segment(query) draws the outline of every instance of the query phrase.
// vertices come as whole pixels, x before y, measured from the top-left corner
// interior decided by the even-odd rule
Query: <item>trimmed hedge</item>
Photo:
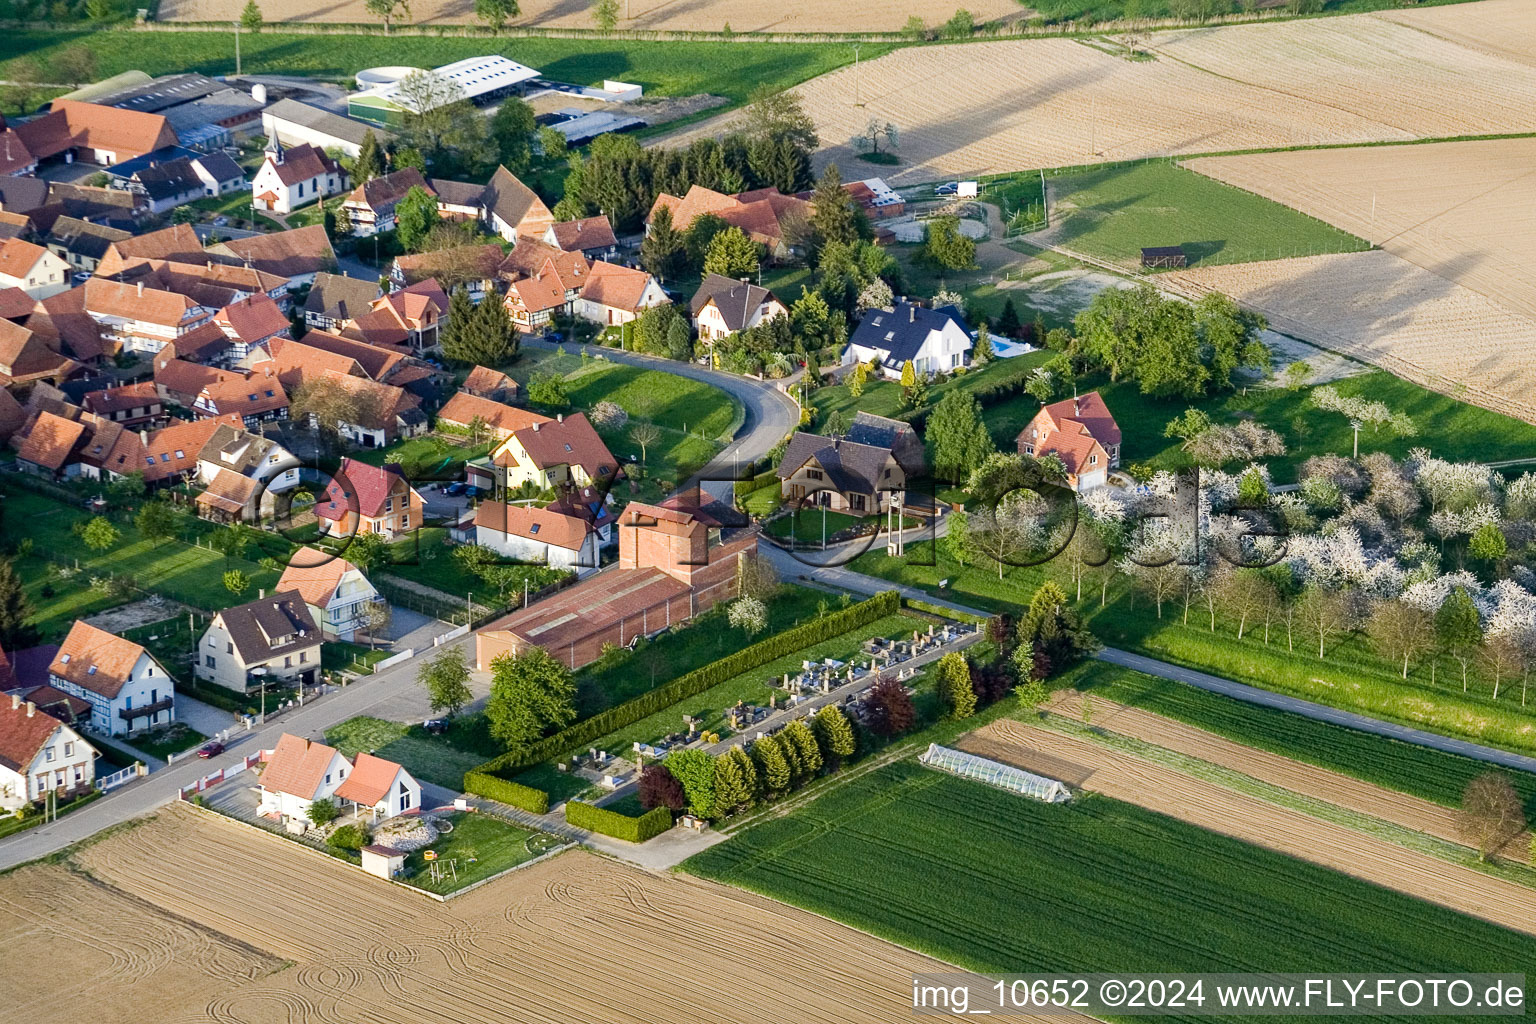
[[[510,751],[477,767],[469,774],[482,774],[501,778],[589,743],[616,730],[632,724],[744,672],[900,611],[900,594],[895,591],[884,591],[866,600],[782,632],[686,674],[662,686],[595,715],[523,749]],[[494,799],[501,799],[486,793],[477,794]]]
[[[473,770],[466,773],[463,780],[463,791],[538,814],[548,813],[549,807],[549,796],[548,792]]]
[[[1006,401],[1023,393],[1032,370],[1021,370],[969,390],[971,395],[975,398],[979,406],[983,408]],[[925,429],[927,421],[933,410],[932,405],[897,417],[908,423],[920,433]]]
[[[570,800],[565,803],[565,816],[568,824],[593,832],[634,843],[644,842],[671,829],[673,822],[671,811],[665,807],[654,808],[638,817],[630,816],[576,800]]]
[[[989,621],[989,616],[973,614],[945,607],[922,600],[910,598],[904,598],[902,602],[903,607],[954,621],[964,622],[976,624],[983,624]]]

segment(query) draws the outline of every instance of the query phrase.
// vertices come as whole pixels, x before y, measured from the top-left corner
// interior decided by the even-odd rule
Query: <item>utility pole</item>
[[[854,68],[855,88],[855,106],[862,106],[860,98],[859,57],[860,44],[855,43],[853,47],[855,58]]]
[[[241,75],[240,33],[241,23],[237,20],[232,23],[234,28],[235,42],[236,76]]]

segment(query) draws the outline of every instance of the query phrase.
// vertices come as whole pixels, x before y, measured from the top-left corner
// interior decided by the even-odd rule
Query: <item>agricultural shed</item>
[[[1144,267],[1161,269],[1182,268],[1187,266],[1187,257],[1182,246],[1161,246],[1157,247],[1142,247],[1141,252],[1141,263]]]

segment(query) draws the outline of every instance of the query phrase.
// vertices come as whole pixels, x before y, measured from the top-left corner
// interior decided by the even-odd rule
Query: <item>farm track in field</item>
[[[1238,793],[1143,758],[1100,746],[1090,741],[1005,719],[972,733],[958,743],[960,749],[1054,777],[1224,835],[1269,848],[1527,934],[1536,934],[1536,890],[1414,852],[1345,827]]]
[[[481,1024],[599,1019],[614,1022],[893,1022],[909,1018],[911,973],[943,967],[920,955],[767,899],[687,876],[658,876],[584,853],[569,852],[442,904],[400,889],[288,842],[176,804],[153,819],[72,854],[65,864],[31,866],[0,878],[0,947],[40,996],[26,1007],[28,1023],[165,1020],[227,1024],[309,1024],[363,1019],[375,1024]],[[59,963],[92,963],[75,984],[58,978]]]

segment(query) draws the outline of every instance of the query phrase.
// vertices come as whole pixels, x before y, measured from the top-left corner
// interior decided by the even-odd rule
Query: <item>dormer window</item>
[[[94,676],[97,671],[97,666],[93,665],[88,667],[87,672],[87,676]]]
[[[65,652],[60,658],[61,664],[67,664],[70,662],[72,655]]]

